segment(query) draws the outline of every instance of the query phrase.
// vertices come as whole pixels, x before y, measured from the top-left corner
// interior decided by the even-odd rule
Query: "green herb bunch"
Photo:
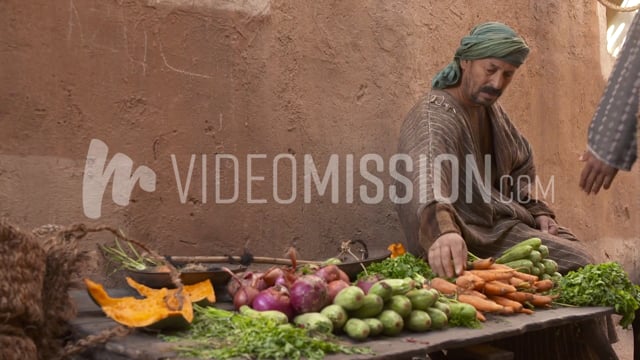
[[[254,318],[234,312],[224,310],[213,307],[202,307],[194,305],[195,316],[194,321],[189,331],[169,336],[163,336],[164,340],[181,343],[176,348],[181,354],[204,359],[223,359],[236,358],[263,359],[323,359],[328,353],[360,354],[371,353],[370,348],[350,346],[339,342],[335,336],[324,334],[310,334],[307,330],[295,327],[291,324],[280,325],[266,318]]]
[[[140,253],[135,248],[130,242],[126,241],[126,247],[122,246],[118,238],[115,238],[113,246],[100,245],[103,255],[112,263],[116,265],[116,271],[121,269],[134,270],[140,271],[152,267],[159,265],[157,261],[150,257]]]
[[[635,312],[640,306],[640,287],[631,283],[627,274],[617,262],[607,262],[600,264],[591,264],[570,272],[559,280],[559,284],[553,292],[560,295],[556,302],[580,306],[608,306],[613,307],[616,313],[622,315],[620,324],[623,328],[627,328],[635,318]]]
[[[409,253],[405,253],[395,258],[388,258],[382,261],[370,264],[366,267],[366,271],[359,273],[357,277],[359,279],[364,277],[367,275],[379,274],[388,279],[400,279],[409,277],[421,283],[423,283],[426,277],[427,280],[432,279],[435,275],[429,266],[424,260]]]

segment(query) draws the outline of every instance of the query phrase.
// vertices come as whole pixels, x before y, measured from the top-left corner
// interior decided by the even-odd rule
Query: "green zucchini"
[[[526,245],[520,245],[505,252],[497,259],[496,258],[496,263],[501,264],[505,264],[516,260],[527,259],[533,250],[533,247],[530,245],[524,244]]]
[[[518,259],[520,260],[516,260],[503,264],[510,267],[518,271],[522,272],[531,273],[532,267],[533,269],[534,264],[531,260],[527,259]]]

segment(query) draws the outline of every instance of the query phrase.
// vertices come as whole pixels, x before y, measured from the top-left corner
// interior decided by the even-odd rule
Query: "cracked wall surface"
[[[344,239],[362,239],[378,250],[403,238],[389,193],[389,160],[395,152],[399,128],[406,113],[429,86],[431,77],[451,59],[461,37],[478,22],[495,20],[510,24],[526,39],[533,51],[501,101],[519,128],[528,136],[535,153],[542,185],[561,223],[573,229],[600,259],[620,260],[630,272],[637,271],[640,195],[638,169],[618,175],[614,188],[591,199],[580,193],[577,184],[581,165],[577,159],[585,146],[587,126],[605,84],[600,69],[600,28],[597,2],[491,1],[324,2],[187,0],[111,1],[6,1],[0,2],[0,81],[0,214],[26,229],[48,223],[106,224],[118,227],[164,253],[179,255],[217,255],[239,253],[244,246],[262,256],[282,256],[289,245],[296,244],[303,259],[334,256]],[[90,218],[83,210],[83,184],[89,145],[94,138],[107,144],[110,158],[118,152],[130,158],[134,168],[147,165],[156,175],[154,192],[135,186],[126,207],[112,201],[113,185],[106,187],[99,218]],[[308,184],[321,183],[329,168],[334,177],[323,195]],[[93,249],[96,241],[111,240],[97,236],[82,245]],[[367,171],[381,180],[378,184],[361,175]],[[366,154],[379,154],[379,163]],[[382,188],[382,201],[374,203]]]

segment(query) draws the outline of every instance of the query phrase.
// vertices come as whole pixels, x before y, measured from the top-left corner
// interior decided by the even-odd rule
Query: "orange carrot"
[[[488,298],[498,304],[503,306],[512,308],[515,312],[519,312],[522,310],[523,306],[521,303],[507,298],[506,297],[493,295]]]
[[[547,280],[542,280],[536,281],[533,285],[536,290],[536,291],[541,292],[547,291],[552,289],[554,285],[553,281],[550,279],[545,279]]]
[[[504,307],[490,300],[466,294],[458,294],[458,301],[469,304],[475,307],[477,311],[490,312],[498,312],[503,311]]]
[[[509,280],[511,285],[512,285],[519,289],[527,289],[531,287],[531,283],[521,279],[514,276]]]
[[[528,301],[533,305],[537,307],[549,307],[553,301],[553,297],[548,295],[546,295],[532,294],[532,299]]]
[[[475,279],[473,276],[464,274],[458,277],[457,277],[455,282],[458,287],[466,290],[475,288]]]
[[[490,281],[485,284],[484,289],[484,293],[488,295],[504,295],[508,293],[512,293],[518,291],[514,286],[496,281]]]
[[[506,265],[502,264],[495,263],[491,265],[489,269],[492,270],[514,270],[514,269]]]
[[[514,308],[508,306],[504,306],[503,309],[498,312],[499,314],[506,315],[510,315],[515,313],[515,312]]]
[[[487,296],[484,294],[476,290],[470,289],[469,290],[465,290],[459,293],[470,295],[479,297],[485,299],[487,299]]]
[[[539,279],[537,276],[520,272],[516,271],[513,273],[513,277],[514,276],[525,281],[531,282],[532,283],[539,280]]]
[[[458,289],[456,285],[450,282],[445,279],[438,277],[434,278],[430,281],[430,286],[435,289],[437,290],[441,293],[447,295],[451,295],[456,293]]]
[[[530,315],[534,313],[534,311],[528,308],[523,307],[523,308],[518,312],[523,313]]]
[[[523,303],[529,301],[534,298],[532,293],[523,292],[515,291],[517,292],[508,293],[504,295],[506,298]]]
[[[493,257],[489,257],[489,258],[482,259],[478,259],[471,262],[471,266],[470,269],[479,270],[484,270],[488,269],[495,263],[495,259]]]
[[[482,278],[469,271],[465,271],[464,270],[463,275],[472,277],[474,280],[475,285],[473,289],[475,290],[479,290],[483,288],[485,283],[485,280]]]
[[[486,321],[486,318],[483,313],[477,310],[476,311],[476,319],[478,319],[478,320],[483,322]]]
[[[505,270],[470,270],[470,272],[485,280],[485,281],[502,280],[508,279],[512,277],[515,270],[509,270],[503,269]]]

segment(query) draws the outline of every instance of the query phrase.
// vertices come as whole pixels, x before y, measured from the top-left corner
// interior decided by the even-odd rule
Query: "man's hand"
[[[607,164],[598,159],[587,150],[580,158],[585,164],[581,174],[579,184],[580,188],[588,194],[592,193],[597,194],[602,186],[606,190],[609,188],[618,171],[618,169]]]
[[[537,224],[539,229],[543,232],[548,233],[553,235],[557,235],[558,231],[558,227],[557,224],[554,219],[546,215],[540,215],[535,218],[535,220]]]
[[[461,274],[465,268],[467,257],[467,246],[460,234],[454,233],[446,233],[437,238],[428,251],[428,262],[432,269],[438,276],[442,276],[450,278]]]

